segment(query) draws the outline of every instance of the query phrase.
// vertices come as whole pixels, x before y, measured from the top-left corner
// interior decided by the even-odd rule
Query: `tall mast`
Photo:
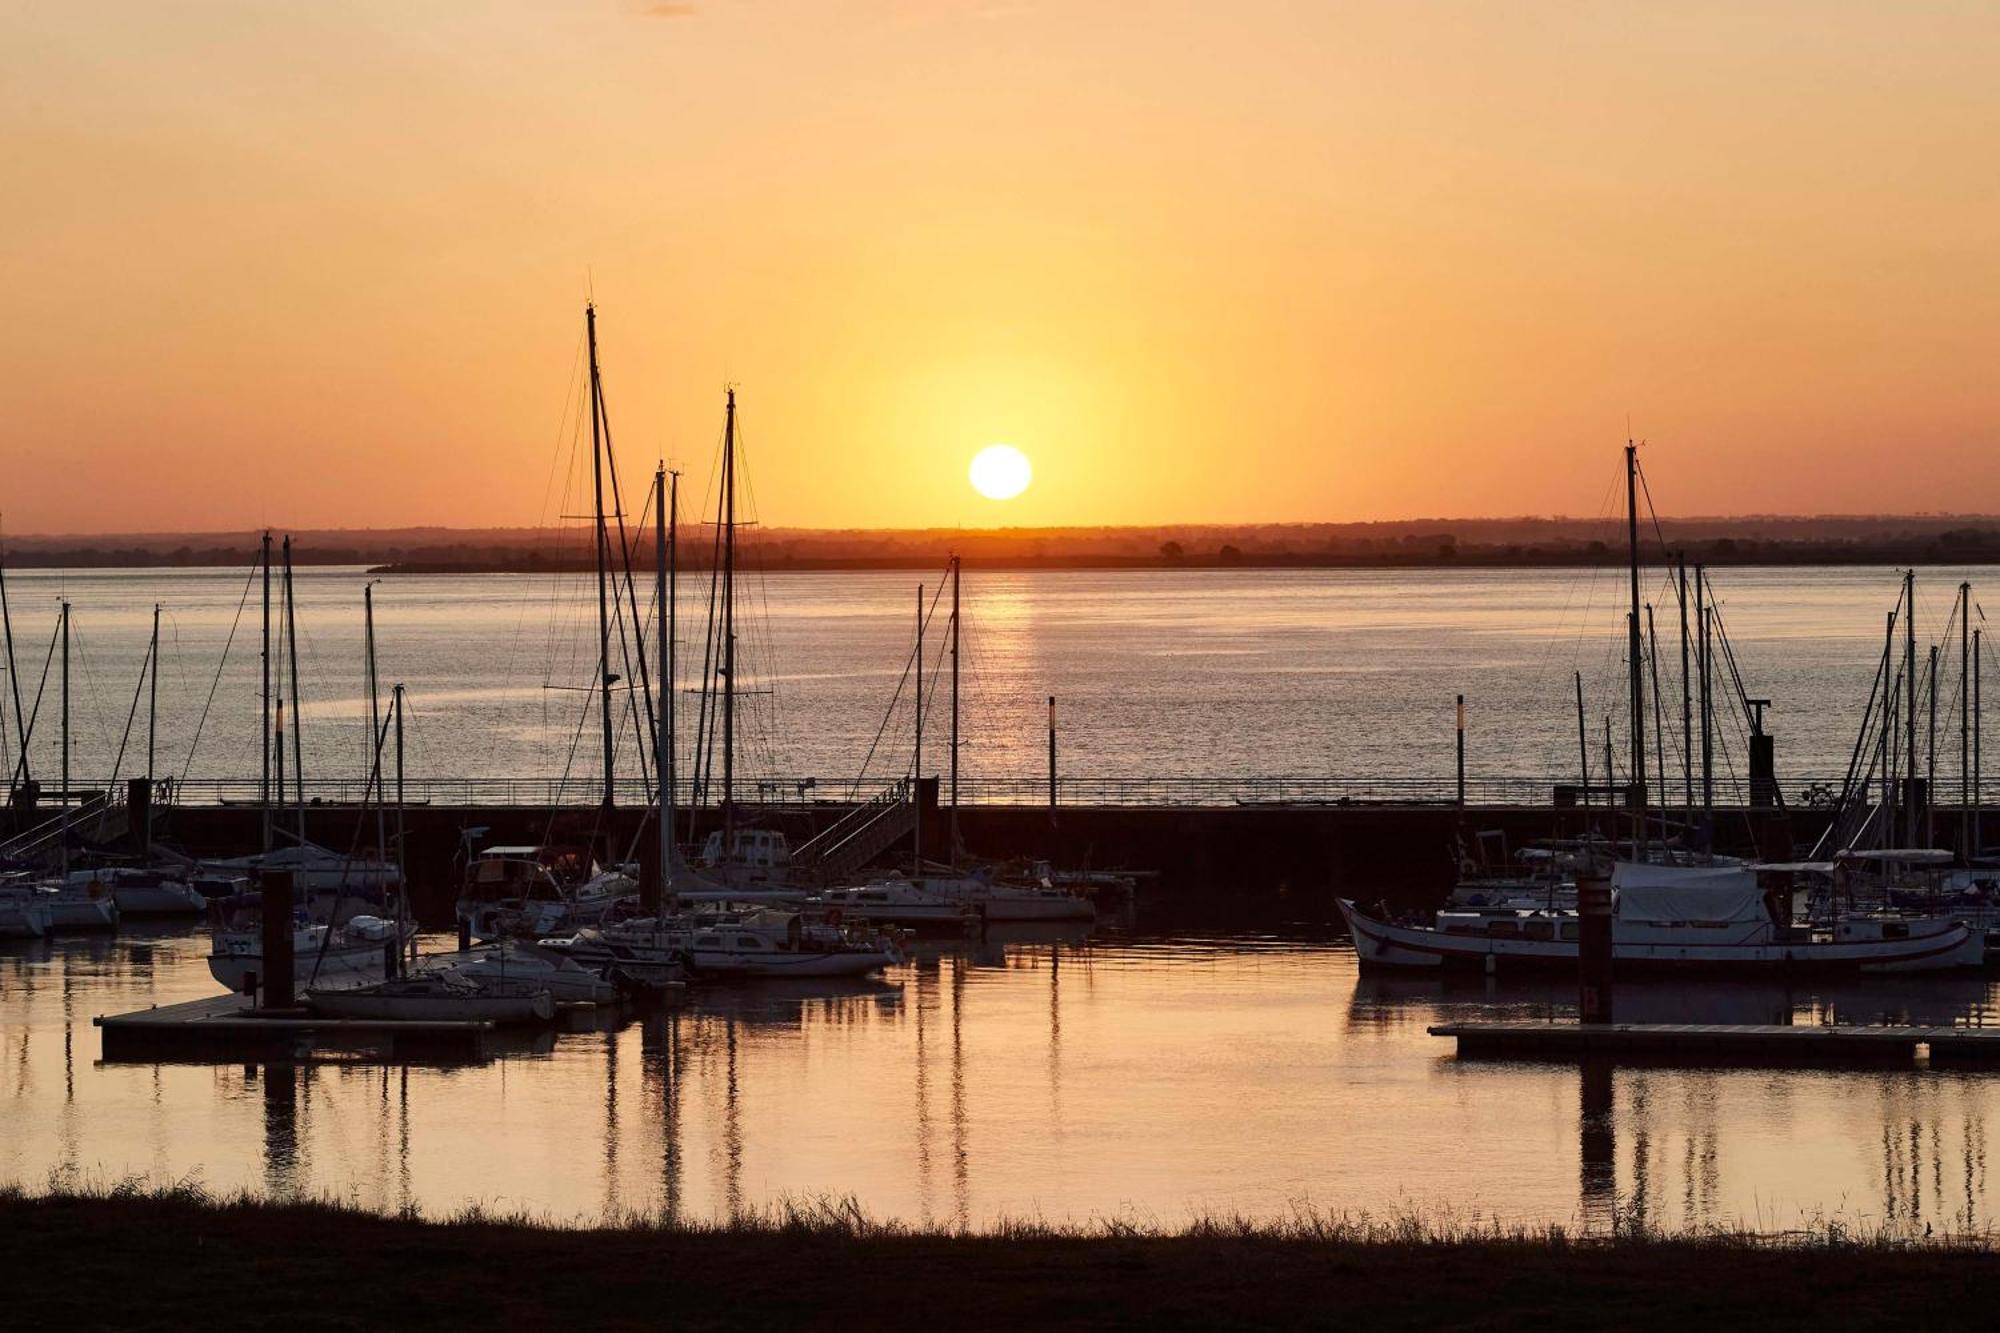
[[[1668,792],[1664,738],[1663,695],[1659,682],[1658,667],[1658,645],[1653,605],[1649,603],[1646,608],[1647,628],[1647,652],[1652,702],[1656,770],[1659,782],[1663,813],[1663,844],[1665,840],[1665,813]]]
[[[1690,675],[1689,593],[1685,555],[1682,551],[1677,560],[1678,569],[1680,649],[1684,795],[1684,810],[1687,821],[1692,822],[1694,802],[1693,771],[1694,755],[1692,713],[1692,683]],[[1664,804],[1667,796],[1663,790],[1662,799]]]
[[[156,603],[153,608],[152,629],[149,657],[150,668],[149,681],[149,714],[147,738],[147,765],[146,774],[149,786],[154,778],[157,712],[157,681],[158,673],[160,604]]]
[[[283,581],[284,617],[292,723],[293,781],[299,812],[299,835],[302,846],[304,841],[304,806],[302,748],[302,716],[300,706],[300,687],[296,632],[296,612],[293,587],[292,540],[289,533],[283,543]],[[281,787],[279,794],[281,802],[284,794]]]
[[[1632,772],[1636,782],[1638,801],[1635,816],[1633,854],[1635,861],[1643,858],[1648,785],[1645,769],[1645,723],[1640,606],[1636,446],[1628,440],[1625,450],[1628,513],[1629,593],[1628,647]]]
[[[951,662],[950,727],[950,793],[951,827],[950,860],[955,869],[958,844],[957,819],[959,796],[960,695],[961,561],[956,553],[950,559],[952,587],[950,658]]]
[[[262,641],[260,657],[262,674],[260,728],[262,739],[262,768],[260,780],[260,804],[262,808],[262,850],[269,852],[272,846],[272,744],[273,736],[271,638],[271,533],[266,529],[261,540],[262,583]]]
[[[1894,731],[1895,701],[1894,644],[1898,612],[1901,608],[1900,600],[1897,609],[1887,614],[1882,669],[1884,687],[1883,722],[1881,727],[1879,769],[1883,786],[1882,801],[1883,818],[1879,822],[1878,834],[1881,848],[1891,847],[1895,837],[1894,816],[1897,779],[1891,768],[1890,739]]]
[[[1969,582],[1962,582],[1959,589],[1959,620],[1961,631],[1960,738],[1961,742],[1960,783],[1960,800],[1962,808],[1970,805],[1971,778],[1970,747],[1971,671]],[[1959,832],[1960,858],[1970,864],[1971,852],[1968,821],[1961,816]]]
[[[364,606],[366,670],[370,723],[371,775],[376,807],[378,857],[386,862],[387,852],[382,776],[382,755],[383,733],[379,702],[379,682],[372,594],[373,581],[364,584]]]
[[[28,728],[23,710],[11,623],[11,617],[6,595],[4,549],[0,549],[0,633],[4,633],[4,648],[19,747],[17,780],[24,785],[30,778],[28,739]]]
[[[395,788],[397,840],[395,862],[398,884],[396,917],[398,932],[398,972],[402,972],[401,944],[406,905],[410,891],[404,859],[405,834],[404,783],[404,686],[399,682],[393,687],[392,708],[395,739]],[[378,817],[380,808],[380,793],[378,785]],[[415,956],[413,942],[410,957]]]
[[[70,769],[71,747],[70,718],[70,603],[66,600],[61,603],[61,697],[60,772],[62,791],[63,816],[61,838],[61,862],[63,873],[67,876],[70,815]]]
[[[1712,613],[1706,602],[1706,583],[1705,566],[1697,564],[1695,574],[1695,605],[1698,622],[1697,654],[1698,658],[1699,692],[1701,786],[1704,828],[1703,841],[1705,850],[1713,845],[1713,760],[1712,731],[1713,715],[1711,679],[1712,653],[1711,631]]]
[[[1590,806],[1588,791],[1590,782],[1585,711],[1581,674],[1579,670],[1574,675],[1577,712],[1581,783],[1581,798],[1586,809]],[[1586,830],[1589,822],[1586,818]]]
[[[652,477],[654,556],[652,579],[658,604],[653,623],[660,627],[660,722],[654,731],[652,769],[660,781],[660,907],[653,920],[666,916],[674,904],[674,599],[668,587],[674,519],[669,512],[666,463]],[[671,482],[678,487],[678,473]]]
[[[1973,699],[1972,744],[1972,823],[1971,850],[1974,857],[1981,855],[1981,819],[1983,811],[1983,788],[1981,762],[1981,743],[1983,728],[1981,693],[1983,677],[1983,660],[1981,656],[1981,644],[1982,630],[1974,630],[1972,644],[1973,671],[1972,680]]]
[[[724,535],[724,561],[722,591],[723,754],[722,807],[723,831],[722,853],[725,860],[734,854],[733,766],[734,698],[736,688],[734,594],[735,556],[735,423],[736,405],[733,388],[727,391],[721,504],[723,509]]]
[[[913,874],[919,877],[923,874],[922,851],[923,714],[924,694],[924,586],[919,582],[916,592],[916,633],[914,719],[914,792],[917,816],[913,834]]]
[[[1935,828],[1934,814],[1935,804],[1934,800],[1937,738],[1937,698],[1939,646],[1933,643],[1929,648],[1929,670],[1927,680],[1928,734],[1925,763],[1925,798],[1923,803],[1924,825],[1924,846],[1933,845]]]
[[[608,535],[604,507],[604,467],[601,422],[601,393],[594,304],[586,304],[589,368],[590,410],[593,459],[596,576],[599,631],[599,688],[601,707],[603,785],[602,806],[607,809],[614,805],[614,747],[611,691],[616,679],[611,670],[609,617],[607,598]]]
[[[1915,846],[1918,840],[1917,830],[1918,804],[1916,793],[1918,771],[1914,581],[1914,568],[1906,570],[1904,580],[1906,661],[1905,666],[1906,705],[1905,710],[1905,764],[1909,781],[1905,801],[1906,846]]]

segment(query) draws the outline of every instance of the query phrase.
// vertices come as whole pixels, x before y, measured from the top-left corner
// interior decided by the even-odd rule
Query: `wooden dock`
[[[92,1020],[102,1033],[103,1059],[108,1063],[212,1062],[328,1058],[341,1054],[414,1061],[463,1062],[491,1056],[495,1025],[485,1020],[386,1021],[325,1018],[303,1008],[278,1011],[258,1010],[244,995],[223,995],[116,1015],[101,1015]]]
[[[1456,1039],[1459,1057],[1574,1062],[1601,1060],[1626,1063],[1784,1065],[1814,1067],[1911,1065],[1924,1055],[1932,1065],[2000,1067],[2000,1029],[1935,1026],[1898,1026],[1606,1024],[1473,1022],[1436,1025],[1427,1029],[1430,1035]]]

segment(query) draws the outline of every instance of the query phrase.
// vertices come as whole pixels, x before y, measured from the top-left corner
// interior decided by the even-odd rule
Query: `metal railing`
[[[1458,798],[1454,779],[1399,776],[1127,776],[1083,775],[1058,777],[1056,799],[1060,806],[1224,807],[1250,805],[1449,805]],[[601,802],[601,785],[547,777],[423,777],[404,780],[405,799],[411,805],[546,808],[588,808]],[[739,805],[784,809],[858,804],[845,780],[786,779],[754,781],[739,788]],[[1470,805],[1547,807],[1556,799],[1556,790],[1577,785],[1561,776],[1488,775],[1467,777],[1464,797]],[[1040,806],[1049,803],[1047,776],[961,778],[957,799],[966,806]],[[257,778],[199,778],[177,782],[159,794],[160,802],[185,806],[254,805],[261,797]],[[366,778],[307,778],[303,798],[308,805],[359,805],[369,793]],[[1809,791],[1837,792],[1838,780],[1791,778],[1781,783],[1788,804],[1814,804]],[[652,801],[651,789],[637,776],[617,782],[613,797],[620,806],[642,806]],[[1748,803],[1747,781],[1717,782],[1715,803],[1737,807]],[[680,804],[714,805],[717,794],[711,788],[699,802],[687,788],[680,792]],[[1654,791],[1653,805],[1680,809],[1680,791],[1675,788],[1663,803]],[[1605,793],[1600,785],[1590,791],[1591,804],[1602,807]],[[286,805],[297,799],[287,781]],[[949,789],[939,799],[949,803]]]

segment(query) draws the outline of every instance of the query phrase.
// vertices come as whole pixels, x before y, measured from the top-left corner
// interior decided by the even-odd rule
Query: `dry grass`
[[[2000,1283],[2000,1260],[1991,1231],[1918,1234],[1833,1220],[1779,1233],[1711,1229],[1663,1234],[1622,1219],[1599,1235],[1414,1209],[1387,1216],[1299,1207],[1280,1219],[1205,1215],[1173,1227],[1132,1215],[1067,1222],[1012,1218],[977,1230],[933,1229],[873,1217],[852,1198],[797,1198],[724,1221],[621,1214],[584,1224],[472,1205],[443,1216],[381,1215],[339,1198],[273,1202],[242,1194],[216,1196],[196,1181],[54,1179],[46,1189],[0,1188],[0,1253],[35,1282],[13,1286],[8,1313],[22,1326],[142,1327],[199,1321],[275,1328],[456,1327],[475,1319],[504,1325],[622,1327],[667,1322],[690,1327],[1024,1326],[1240,1327],[1348,1322],[1358,1327],[1713,1328],[1987,1327]]]

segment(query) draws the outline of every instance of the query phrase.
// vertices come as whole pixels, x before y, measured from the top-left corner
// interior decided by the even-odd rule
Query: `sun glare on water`
[[[972,459],[969,471],[970,482],[975,490],[984,497],[997,501],[1011,499],[1021,494],[1032,481],[1032,467],[1025,453],[1010,445],[996,444],[982,450]]]

